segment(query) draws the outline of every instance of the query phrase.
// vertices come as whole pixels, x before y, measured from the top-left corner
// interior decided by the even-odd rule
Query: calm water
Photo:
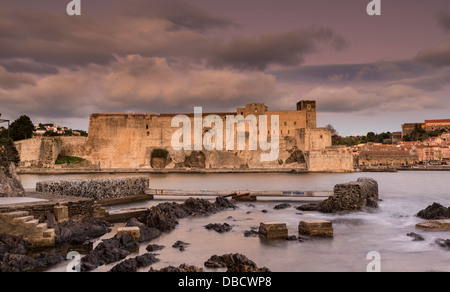
[[[450,250],[445,250],[434,243],[436,238],[450,239],[450,232],[431,232],[416,230],[414,225],[422,220],[413,215],[435,201],[450,207],[449,172],[400,172],[396,173],[309,174],[224,174],[188,175],[184,174],[150,175],[151,188],[190,189],[316,190],[332,190],[335,184],[353,181],[360,177],[372,177],[379,182],[381,201],[379,210],[371,212],[360,212],[345,214],[322,214],[314,212],[300,212],[294,208],[302,203],[290,202],[293,207],[283,210],[274,210],[273,207],[280,202],[257,202],[252,205],[240,202],[237,209],[206,217],[182,219],[176,230],[162,236],[151,242],[166,246],[159,254],[160,262],[153,265],[154,269],[170,265],[177,266],[183,263],[203,267],[203,263],[211,256],[239,252],[256,262],[258,266],[265,266],[274,271],[280,272],[315,271],[365,271],[369,262],[366,258],[369,252],[376,251],[381,254],[381,271],[450,271]],[[281,240],[265,241],[258,238],[245,238],[243,233],[261,222],[275,221],[287,223],[290,235],[298,235],[297,228],[299,221],[307,219],[324,219],[333,221],[334,239],[314,239],[302,243]],[[112,175],[86,175],[52,176],[22,175],[21,178],[25,188],[34,188],[36,181],[58,179],[104,177]],[[203,227],[210,223],[227,223],[233,226],[233,231],[225,234],[218,234]],[[122,206],[114,206],[111,210],[155,205],[162,201],[150,201],[137,204]],[[183,253],[171,247],[178,240],[191,243]],[[422,233],[426,240],[421,242],[414,242],[411,237],[405,235],[410,232]],[[61,264],[51,270],[65,270],[65,264]],[[99,272],[109,270],[112,266],[99,268]],[[145,253],[146,244],[142,244],[140,253]],[[262,213],[265,208],[269,213]]]

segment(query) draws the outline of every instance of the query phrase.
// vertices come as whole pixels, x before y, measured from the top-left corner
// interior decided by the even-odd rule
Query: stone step
[[[46,238],[54,238],[55,236],[55,229],[48,229],[43,232],[43,237]]]
[[[13,212],[0,214],[0,218],[7,220],[11,220],[15,218],[20,217],[28,216],[29,214],[29,212],[27,211],[15,211],[17,212]]]
[[[35,220],[31,220],[24,223],[25,226],[29,228],[34,227],[35,227],[39,224],[39,220],[37,219],[33,219]]]
[[[47,223],[39,223],[36,227],[36,228],[38,231],[38,232],[42,233],[46,231],[48,227]]]
[[[40,238],[30,238],[26,240],[31,244],[31,246],[34,248],[42,248],[53,247],[55,243],[55,239],[52,237],[42,237]]]
[[[18,224],[27,222],[35,219],[34,216],[22,216],[24,217],[19,217],[12,219],[13,224],[14,223],[17,223]]]

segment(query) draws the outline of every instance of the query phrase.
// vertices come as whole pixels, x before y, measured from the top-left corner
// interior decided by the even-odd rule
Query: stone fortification
[[[251,169],[283,171],[346,172],[354,171],[352,153],[347,149],[332,147],[331,131],[326,128],[317,128],[316,101],[300,101],[295,110],[271,111],[263,103],[248,104],[242,108],[237,108],[236,112],[222,113],[178,114],[143,114],[115,113],[93,114],[89,117],[89,138],[67,139],[73,137],[43,138],[26,140],[17,143],[22,162],[20,167],[47,167],[52,169],[65,168],[79,168],[105,170],[115,169],[164,170],[178,169],[229,170]],[[223,126],[223,149],[205,149],[204,145],[199,149],[174,149],[172,138],[182,127],[171,127],[175,116],[185,116],[192,126],[191,144],[194,148],[197,136],[202,142],[212,129],[216,130],[216,122],[212,123],[210,128],[203,125],[200,135],[193,126],[199,119],[202,125],[212,115],[225,125],[228,117],[256,118],[256,125],[245,123],[245,150],[240,150],[237,146],[237,132],[238,126],[234,125],[231,133],[227,133],[227,129]],[[251,135],[256,135],[258,142],[263,130],[267,132],[267,143],[275,136],[279,136],[279,150],[275,159],[268,161],[261,160],[262,155],[271,152],[271,150],[263,150],[259,141],[256,150],[250,150],[249,143]],[[58,157],[67,155],[83,158],[85,162],[79,164],[58,166],[53,163]],[[234,138],[234,147],[231,151],[227,146],[227,134]],[[262,116],[267,116],[267,128],[258,120]],[[256,131],[251,131],[251,127]]]
[[[143,195],[145,191],[149,188],[149,177],[131,177],[129,178],[118,178],[96,179],[75,180],[38,182],[36,186],[36,191],[40,192],[56,194],[68,196],[90,198],[97,200],[116,198],[120,198],[139,195]]]

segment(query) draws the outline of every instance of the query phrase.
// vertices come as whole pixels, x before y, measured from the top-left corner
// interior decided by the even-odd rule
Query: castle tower
[[[315,129],[317,126],[317,110],[316,101],[313,101],[303,100],[297,103],[297,110],[300,111],[306,111],[306,128]]]

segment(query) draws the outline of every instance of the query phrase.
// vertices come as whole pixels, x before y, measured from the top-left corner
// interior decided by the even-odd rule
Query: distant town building
[[[450,130],[450,119],[439,119],[437,120],[426,120],[422,123],[406,123],[402,125],[402,138],[406,136],[410,135],[419,129],[424,129],[425,133],[429,133],[438,131],[442,131],[449,132]]]

